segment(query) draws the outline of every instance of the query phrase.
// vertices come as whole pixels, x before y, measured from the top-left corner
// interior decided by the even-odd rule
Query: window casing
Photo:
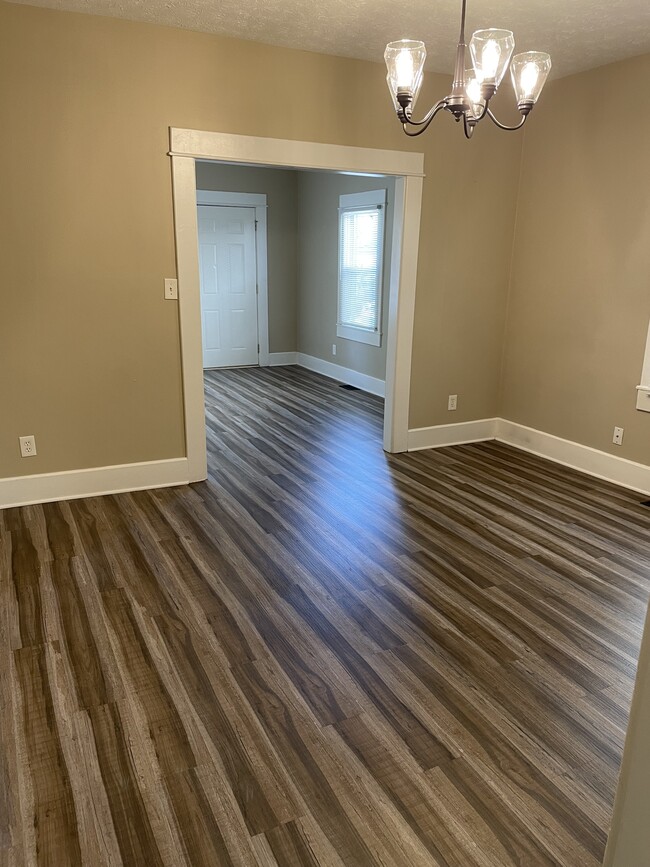
[[[339,200],[339,255],[337,336],[377,346],[381,345],[381,309],[383,273],[386,190],[377,190],[361,193],[342,195]]]
[[[641,378],[641,383],[637,388],[637,400],[636,407],[640,410],[650,412],[650,327],[649,325],[643,368]]]

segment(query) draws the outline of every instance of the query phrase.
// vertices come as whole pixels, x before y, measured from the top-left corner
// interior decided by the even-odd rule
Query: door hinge
[[[260,352],[260,345],[258,342],[257,348],[258,356]]]
[[[256,218],[255,223],[255,231],[259,230],[258,229],[258,221]]]

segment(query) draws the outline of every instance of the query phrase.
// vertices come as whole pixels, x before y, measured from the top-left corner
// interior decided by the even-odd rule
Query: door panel
[[[208,351],[218,351],[221,347],[220,326],[219,311],[206,311],[203,315],[203,350],[204,354]]]
[[[248,207],[241,208],[200,205],[198,209],[198,221],[204,368],[251,365],[258,364],[257,283],[255,237],[255,209]]]

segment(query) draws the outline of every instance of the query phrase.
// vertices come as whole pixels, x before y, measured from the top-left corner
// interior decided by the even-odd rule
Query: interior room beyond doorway
[[[388,177],[227,165],[197,160],[196,173],[201,280],[203,368],[258,365],[299,364],[379,396],[384,396],[395,190],[395,178]],[[341,245],[356,243],[362,226],[368,225],[371,248],[361,249],[356,272],[341,267]],[[341,309],[341,281],[344,290],[356,292],[353,304]],[[220,281],[221,301],[217,299],[216,280]],[[346,315],[351,327],[341,321]]]

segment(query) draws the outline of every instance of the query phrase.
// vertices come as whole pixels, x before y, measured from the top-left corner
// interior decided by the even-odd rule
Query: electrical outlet
[[[621,427],[614,427],[613,439],[613,443],[617,445],[621,446],[623,441],[624,429]]]
[[[334,342],[334,344],[332,344],[332,355],[335,356],[336,356],[337,352],[337,346]]]
[[[166,278],[164,282],[165,287],[164,296],[166,300],[178,300],[178,293],[177,280],[170,278]]]
[[[448,410],[451,411],[457,410],[458,395],[448,395]]]
[[[26,457],[34,456],[37,454],[34,435],[26,436],[19,437],[21,456]]]

